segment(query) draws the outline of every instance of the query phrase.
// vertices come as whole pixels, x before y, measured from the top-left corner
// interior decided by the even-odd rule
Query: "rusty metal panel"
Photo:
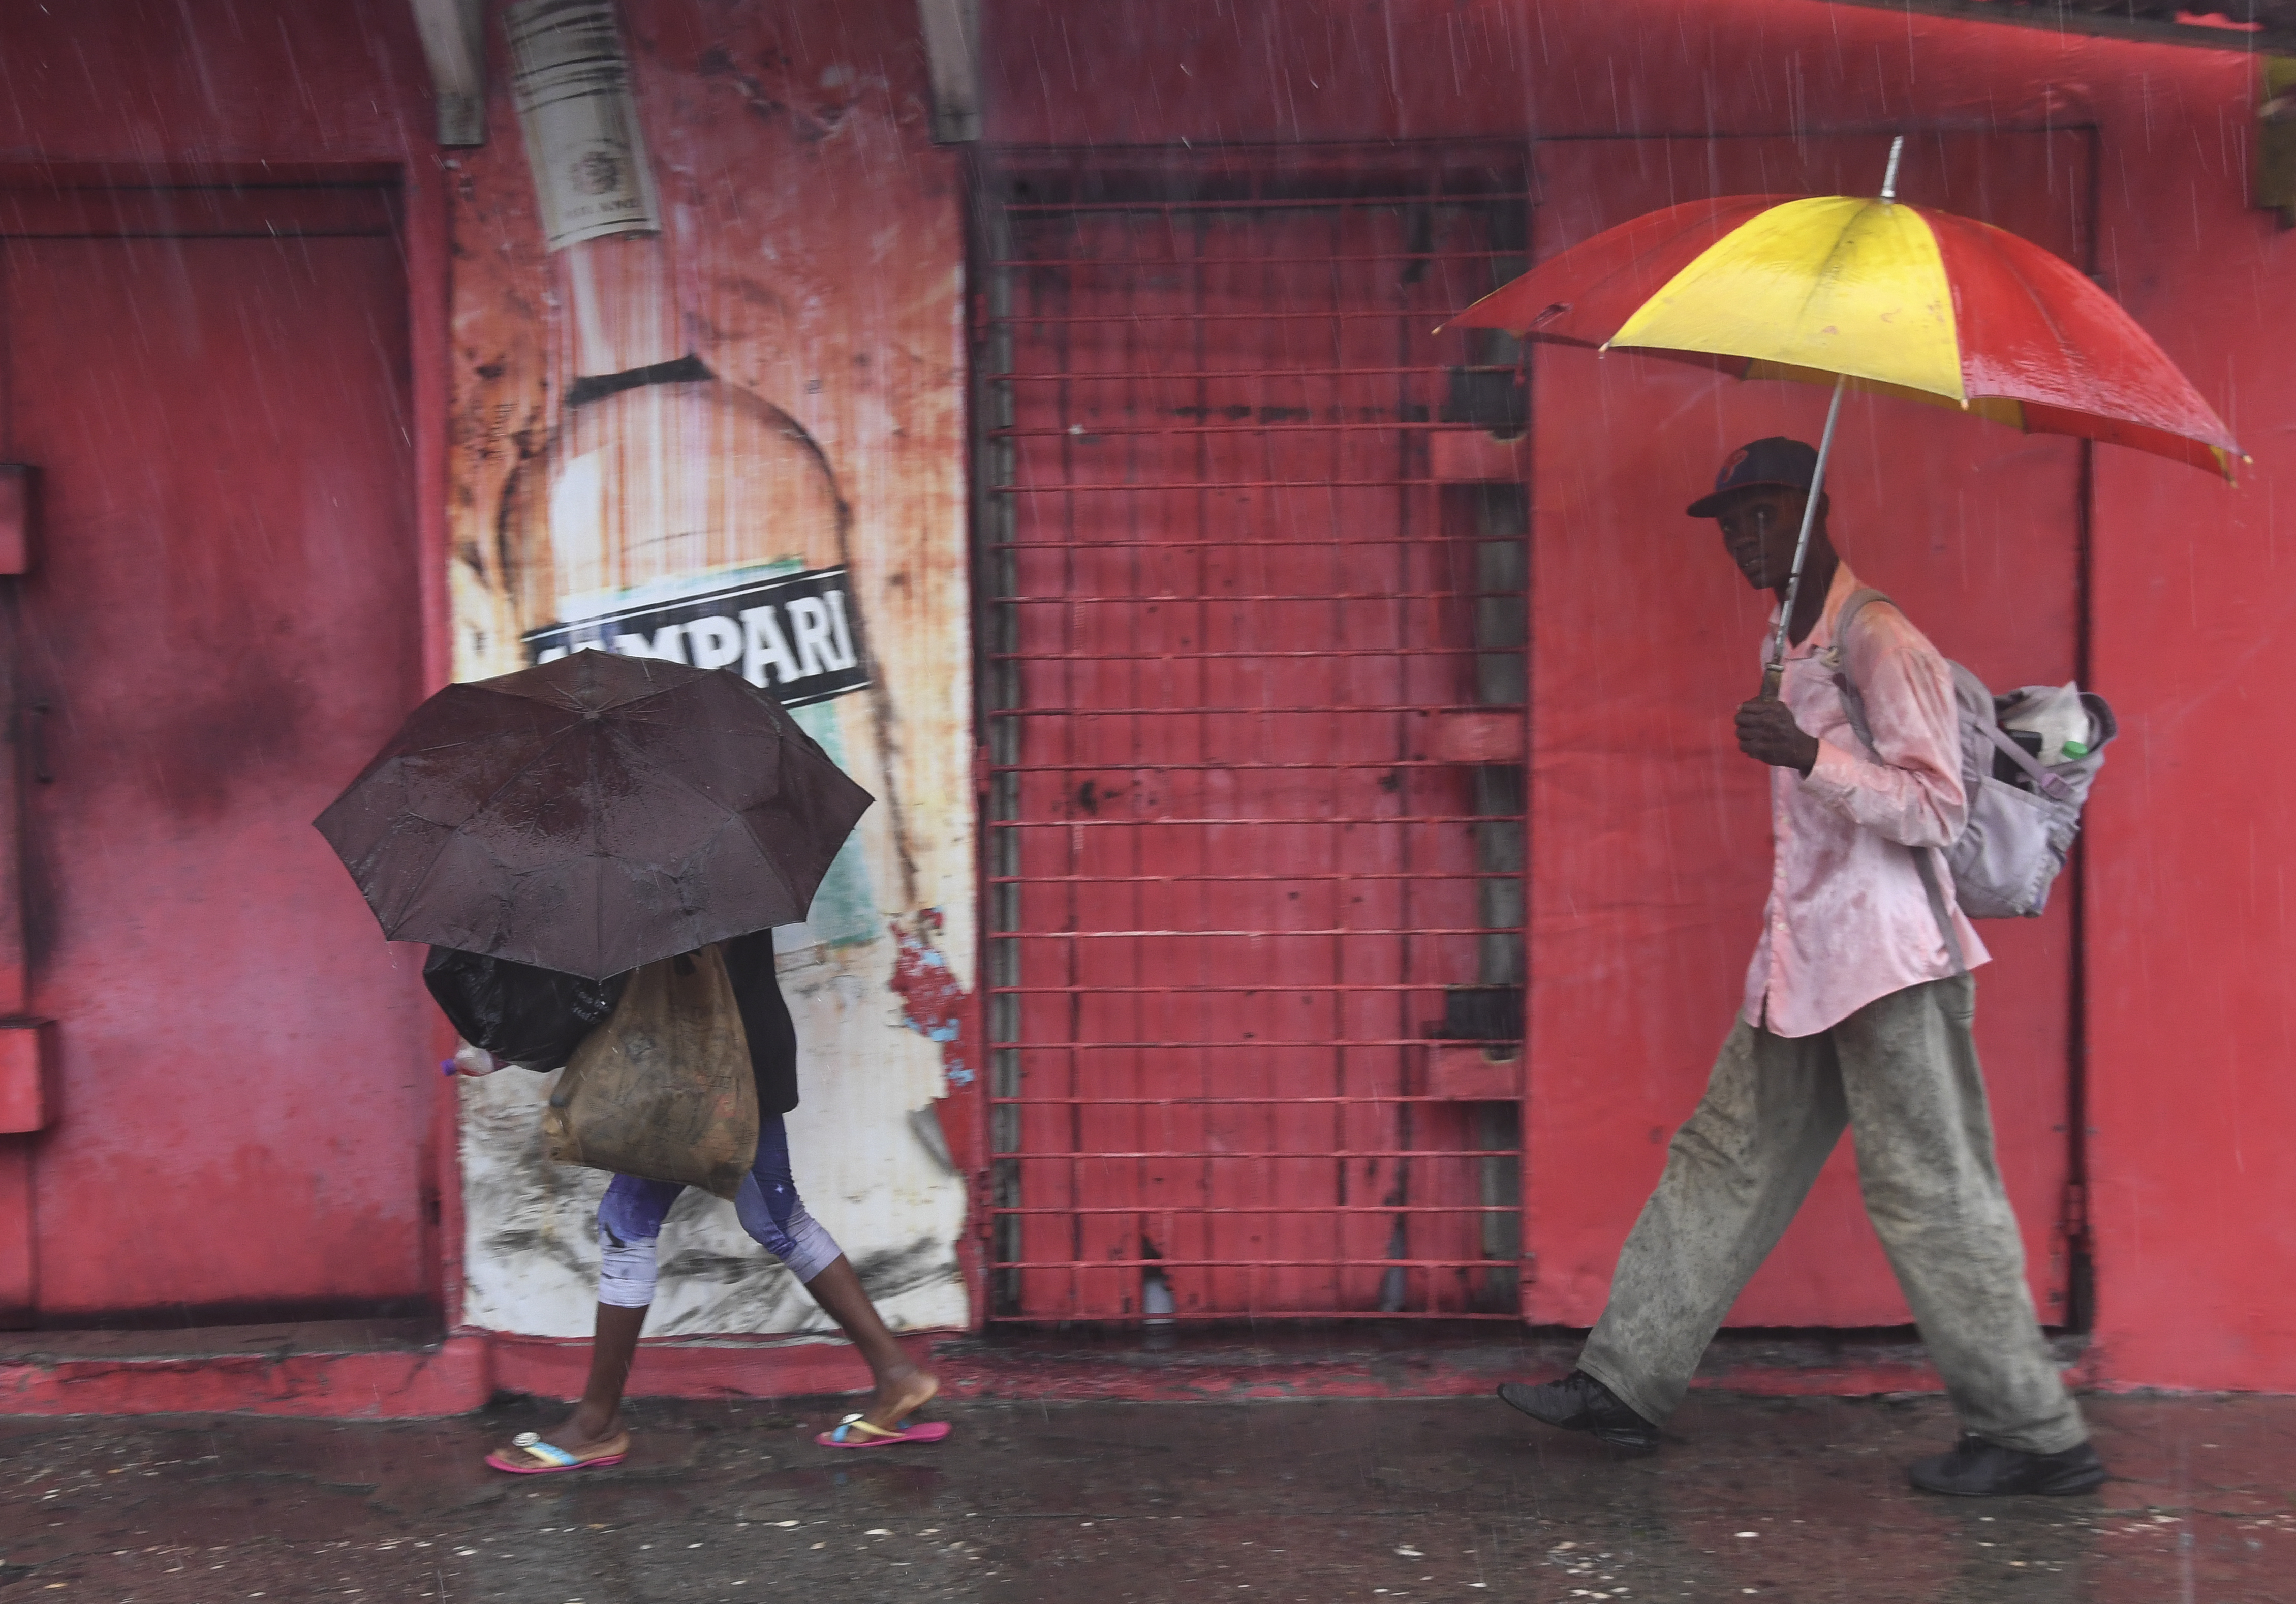
[[[1517,1315],[1513,1109],[1486,1076],[1465,1103],[1430,1081],[1434,1058],[1460,1051],[1512,1065],[1520,1035],[1522,528],[1519,486],[1496,500],[1451,465],[1475,457],[1436,442],[1487,434],[1460,394],[1513,385],[1511,359],[1464,374],[1431,325],[1513,268],[1524,222],[1521,170],[1507,156],[1467,152],[1059,163],[1013,156],[992,219],[993,374],[985,559],[996,619],[988,646],[996,1317],[1034,1320]]]

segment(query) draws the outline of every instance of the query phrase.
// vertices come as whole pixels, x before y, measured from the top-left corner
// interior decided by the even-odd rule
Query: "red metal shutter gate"
[[[1027,1321],[1373,1318],[1518,1319],[1526,511],[1516,446],[1525,423],[1511,344],[1431,334],[1441,317],[1521,268],[1528,215],[1521,152],[1382,150],[1004,156],[983,204],[982,577],[992,1118],[992,1319]]]

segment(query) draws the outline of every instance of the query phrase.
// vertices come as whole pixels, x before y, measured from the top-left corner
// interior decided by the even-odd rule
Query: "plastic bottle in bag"
[[[2024,733],[2038,737],[2038,761],[2046,767],[2087,755],[2095,736],[2090,715],[2082,704],[2078,684],[2070,682],[2043,695],[2034,696],[2001,721],[2001,728],[2013,734]]]
[[[453,1057],[446,1061],[444,1067],[449,1072],[468,1078],[481,1077],[496,1072],[505,1066],[506,1061],[498,1058],[489,1051],[464,1041],[460,1043]]]

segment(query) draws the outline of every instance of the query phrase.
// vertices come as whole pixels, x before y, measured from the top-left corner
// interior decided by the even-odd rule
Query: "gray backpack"
[[[1967,816],[1964,830],[1944,851],[1960,909],[1972,918],[2038,917],[2071,849],[2087,795],[2118,728],[2112,710],[2100,695],[2085,692],[2080,696],[2097,736],[2085,756],[2045,766],[2000,727],[2034,698],[2050,695],[2054,687],[2025,687],[1997,697],[1966,667],[1948,661],[1956,688]],[[1868,604],[1890,601],[1880,590],[1862,588],[1845,599],[1836,624],[1830,662],[1853,729],[1871,752],[1874,746],[1860,693],[1847,675],[1841,649],[1853,621]],[[1929,849],[1912,852],[1957,972],[1967,968],[1946,907]]]

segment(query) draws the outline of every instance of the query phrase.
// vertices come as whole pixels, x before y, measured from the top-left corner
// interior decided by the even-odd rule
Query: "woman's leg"
[[[849,1261],[840,1254],[806,1284],[807,1290],[854,1343],[872,1371],[873,1392],[863,1418],[871,1424],[890,1429],[938,1394],[938,1378],[911,1361],[875,1311]]]
[[[578,1455],[611,1441],[622,1432],[619,1408],[655,1287],[657,1242],[664,1218],[684,1189],[676,1184],[617,1174],[601,1203],[598,1218],[602,1263],[590,1372],[583,1396],[571,1415],[548,1439],[554,1445]]]
[[[548,1437],[551,1444],[578,1455],[612,1440],[623,1431],[618,1411],[647,1311],[644,1308],[626,1308],[602,1303],[597,1306],[590,1370],[586,1390],[572,1414]]]
[[[826,1230],[809,1216],[793,1185],[784,1123],[775,1115],[762,1119],[757,1160],[736,1200],[737,1211],[747,1231],[785,1263],[853,1343],[870,1369],[875,1389],[863,1417],[873,1425],[891,1428],[938,1393],[938,1379],[909,1360],[868,1298],[855,1270]]]

